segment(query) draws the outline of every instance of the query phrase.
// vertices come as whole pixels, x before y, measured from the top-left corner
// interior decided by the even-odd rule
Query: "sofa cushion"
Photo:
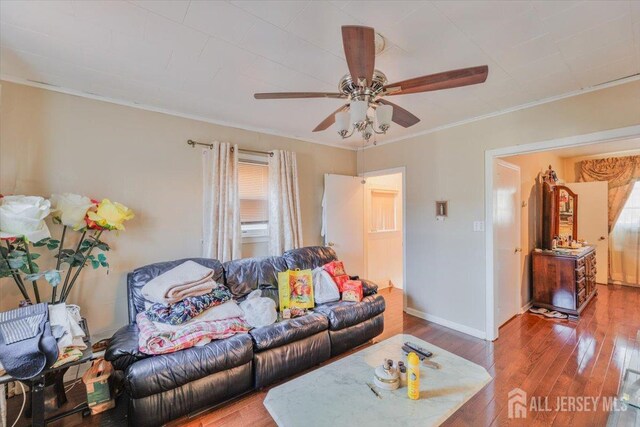
[[[340,330],[329,331],[331,346],[331,357],[336,356],[348,350],[363,344],[381,334],[384,329],[384,314],[379,314],[374,317],[363,322]]]
[[[331,354],[331,344],[328,330],[313,335],[291,343],[264,351],[255,353],[253,362],[255,379],[254,384],[256,389],[260,389],[279,380],[289,377],[321,363],[330,358]],[[314,425],[314,423],[305,419],[298,425]],[[322,420],[317,425],[330,425],[316,415],[315,420]]]
[[[126,378],[125,385],[129,394],[133,398],[140,398],[170,390],[212,374],[246,364],[253,358],[253,344],[251,338],[248,334],[237,334],[229,338],[215,341],[201,347],[194,347],[168,354],[153,356],[136,362],[130,365],[125,372]]]
[[[263,327],[252,329],[249,333],[252,337],[254,344],[254,348],[256,352],[262,351],[294,342],[328,329],[329,325],[328,319],[324,315],[317,313],[312,313],[297,318],[285,320]]]
[[[317,306],[315,309],[316,312],[324,314],[329,319],[329,328],[331,331],[340,330],[345,328],[365,321],[374,317],[379,314],[383,313],[385,309],[385,299],[380,295],[373,295],[364,298],[359,302],[351,302],[341,301],[329,303]]]
[[[139,427],[158,427],[178,418],[221,403],[248,391],[252,389],[253,383],[253,376],[252,361],[243,365],[200,378],[176,388],[141,398],[134,398],[128,399],[129,407],[126,424],[115,422],[111,425],[123,425]],[[179,425],[195,425],[184,421]],[[217,425],[214,420],[209,426]],[[119,400],[118,405],[122,405]]]
[[[286,262],[287,269],[315,269],[337,259],[335,251],[331,247],[317,246],[312,246],[290,250],[284,253],[282,256]]]
[[[128,274],[127,279],[129,311],[129,319],[130,323],[134,323],[137,314],[145,310],[145,299],[142,294],[142,289],[147,282],[160,275],[185,262],[190,260],[214,270],[213,280],[219,283],[223,283],[223,270],[222,265],[218,260],[205,258],[187,258],[179,260],[157,263],[138,268]]]
[[[270,288],[277,289],[278,285],[278,272],[287,270],[287,265],[285,261],[282,257],[256,257],[252,258],[246,258],[229,261],[223,264],[226,285],[231,291],[236,298],[245,296],[255,289],[262,288]]]

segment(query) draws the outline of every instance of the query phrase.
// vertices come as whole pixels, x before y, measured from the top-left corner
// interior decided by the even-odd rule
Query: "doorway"
[[[486,269],[486,339],[493,340],[498,339],[498,330],[500,320],[498,309],[500,302],[500,291],[496,265],[496,260],[494,224],[494,200],[496,196],[494,188],[496,160],[500,158],[546,152],[559,149],[580,148],[590,147],[604,143],[621,143],[625,141],[632,145],[640,138],[640,125],[616,129],[588,134],[490,150],[485,152],[485,215],[486,225],[485,229]],[[535,206],[536,200],[528,198],[523,192],[523,198],[528,207]],[[590,240],[595,243],[600,239],[600,235],[595,234]],[[528,276],[526,272],[522,276]],[[527,309],[526,305],[521,309]],[[534,229],[534,233],[538,231]]]
[[[403,274],[403,198],[402,187],[403,177],[402,173],[367,176],[364,189],[365,193],[364,226],[365,224],[364,239],[365,263],[366,278],[374,282],[381,288],[389,287],[403,289],[404,285]]]
[[[326,245],[332,247],[344,262],[348,274],[360,276],[376,283],[380,289],[390,288],[405,289],[405,171],[403,167],[386,170],[369,172],[363,176],[325,175],[325,191],[323,205],[323,234]]]

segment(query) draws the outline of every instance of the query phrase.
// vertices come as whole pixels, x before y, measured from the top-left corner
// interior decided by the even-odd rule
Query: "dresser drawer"
[[[576,281],[576,292],[578,293],[583,289],[585,288],[586,284],[586,278],[582,278]]]
[[[576,281],[578,281],[586,276],[586,267],[584,266],[581,267],[576,269]]]
[[[587,295],[586,289],[582,288],[578,293],[577,298],[577,307],[575,308],[578,308],[585,302]]]
[[[578,269],[585,266],[585,261],[586,263],[585,257],[581,257],[576,260],[576,269]]]

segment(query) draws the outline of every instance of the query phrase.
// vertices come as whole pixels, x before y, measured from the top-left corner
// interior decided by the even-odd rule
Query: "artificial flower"
[[[112,202],[107,199],[103,199],[97,206],[95,211],[91,210],[87,212],[86,223],[87,221],[88,228],[114,230],[125,230],[123,222],[134,218],[134,212],[122,204],[116,202]]]
[[[29,241],[36,242],[50,237],[50,232],[44,220],[49,214],[51,209],[51,205],[49,201],[39,196],[31,196],[18,195],[14,196],[5,196],[0,199],[0,238],[4,239],[19,238],[24,238]]]
[[[75,231],[85,226],[85,217],[88,210],[95,204],[87,197],[75,194],[67,193],[62,194],[52,194],[51,199],[53,211],[53,217],[63,225],[72,227]]]

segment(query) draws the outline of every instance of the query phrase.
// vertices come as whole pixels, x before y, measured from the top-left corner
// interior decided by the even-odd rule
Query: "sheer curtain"
[[[238,183],[238,150],[237,145],[215,141],[211,149],[203,149],[203,232],[202,253],[203,257],[217,259],[223,262],[241,257],[241,233],[240,210]]]
[[[610,272],[611,278],[614,282],[638,286],[640,286],[640,181],[637,181],[633,184],[633,188],[612,230],[610,237],[610,252],[611,256],[610,265],[611,270]]]
[[[287,250],[302,247],[303,243],[297,168],[296,153],[279,150],[273,150],[273,155],[269,159],[269,250],[272,255],[280,255]]]

